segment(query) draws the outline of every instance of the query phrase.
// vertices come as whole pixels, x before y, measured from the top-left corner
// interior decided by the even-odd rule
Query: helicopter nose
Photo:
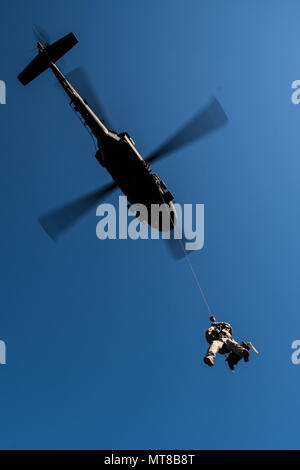
[[[177,215],[175,207],[173,203],[174,202],[170,202],[169,204],[170,210],[170,220],[171,226],[170,224],[170,229],[173,230],[176,225],[177,221]]]
[[[161,211],[159,215],[159,217],[155,217],[151,219],[151,225],[157,229],[161,232],[166,232],[164,233],[170,232],[173,230],[176,225],[177,220],[177,216],[175,207],[173,203],[169,202],[170,203],[166,203],[161,206]]]

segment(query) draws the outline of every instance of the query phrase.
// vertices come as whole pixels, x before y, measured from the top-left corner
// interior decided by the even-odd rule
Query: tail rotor
[[[50,37],[48,33],[40,26],[36,24],[34,24],[32,29],[33,31],[33,33],[38,43],[39,42],[43,47],[47,47],[50,43]]]

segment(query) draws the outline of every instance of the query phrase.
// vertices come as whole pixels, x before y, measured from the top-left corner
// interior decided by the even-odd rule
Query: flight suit
[[[240,357],[245,357],[243,356],[249,352],[232,338],[232,330],[231,325],[225,322],[213,322],[211,326],[206,333],[206,339],[209,344],[209,348],[205,357],[213,360],[218,352],[224,354],[231,352],[235,353]]]

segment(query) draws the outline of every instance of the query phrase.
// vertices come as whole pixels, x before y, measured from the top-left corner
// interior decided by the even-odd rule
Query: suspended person
[[[224,354],[230,353],[227,359],[228,364],[231,370],[233,370],[236,363],[242,358],[247,362],[249,361],[249,351],[250,347],[247,343],[243,342],[240,344],[235,341],[232,337],[232,328],[230,324],[225,322],[216,322],[215,316],[211,316],[210,320],[212,323],[210,327],[206,332],[206,339],[209,344],[209,347],[207,353],[204,358],[204,363],[211,367],[214,366],[214,359],[217,353]]]

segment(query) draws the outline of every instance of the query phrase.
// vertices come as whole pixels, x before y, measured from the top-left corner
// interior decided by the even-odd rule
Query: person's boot
[[[243,341],[242,340],[240,344],[244,349],[248,349],[246,350],[250,351],[250,347],[249,344]]]
[[[246,349],[244,349],[243,354],[244,361],[247,362],[249,361],[249,355],[250,355],[248,350]]]
[[[212,357],[208,356],[205,356],[204,359],[204,363],[208,365],[210,367],[214,366],[214,362]]]

